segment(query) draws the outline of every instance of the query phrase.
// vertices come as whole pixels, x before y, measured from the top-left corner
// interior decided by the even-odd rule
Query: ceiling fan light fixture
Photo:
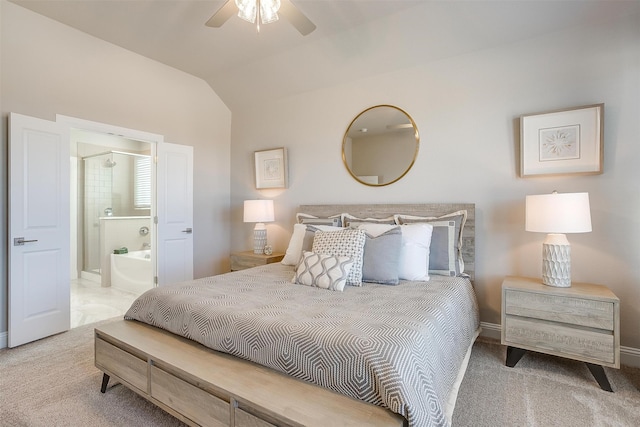
[[[279,18],[277,13],[280,8],[280,0],[258,0],[260,7],[260,15],[262,24],[266,24],[278,21]]]
[[[277,13],[280,7],[280,0],[235,0],[236,5],[238,8],[238,16],[242,19],[251,23],[256,23],[257,20],[259,25],[260,23],[265,24],[274,22],[278,20],[278,15]]]

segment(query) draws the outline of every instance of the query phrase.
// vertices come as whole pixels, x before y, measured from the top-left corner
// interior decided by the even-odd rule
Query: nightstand
[[[231,271],[235,271],[273,263],[279,262],[284,258],[284,253],[277,253],[275,252],[270,255],[262,254],[256,254],[252,251],[244,251],[242,252],[238,252],[232,253],[230,257],[231,263]]]
[[[585,362],[587,366],[603,390],[612,391],[603,366],[620,368],[619,299],[606,286],[583,283],[574,283],[568,288],[553,287],[542,284],[540,279],[508,276],[502,282],[502,324],[501,343],[507,346],[506,366],[514,367],[527,350],[563,357]]]

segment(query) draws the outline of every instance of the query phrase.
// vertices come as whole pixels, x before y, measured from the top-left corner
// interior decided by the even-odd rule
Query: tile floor
[[[103,287],[98,283],[85,279],[77,279],[71,281],[71,328],[73,328],[102,320],[124,315],[124,314],[138,295],[128,292],[108,287]]]

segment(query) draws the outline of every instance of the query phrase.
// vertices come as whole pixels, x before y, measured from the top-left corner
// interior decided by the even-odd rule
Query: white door
[[[11,113],[9,120],[9,287],[8,347],[13,347],[51,335],[68,330],[70,325],[69,193],[70,189],[69,176],[69,135],[68,126],[48,121]]]
[[[193,147],[166,143],[158,143],[157,148],[156,181],[157,209],[156,213],[157,235],[156,247],[157,279],[158,286],[165,285],[193,279]]]

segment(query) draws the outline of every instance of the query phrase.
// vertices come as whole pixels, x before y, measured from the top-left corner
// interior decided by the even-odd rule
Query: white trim
[[[0,332],[0,349],[2,349],[7,348],[8,342],[8,332]]]
[[[620,346],[620,361],[621,365],[633,367],[640,367],[640,349],[631,347]],[[482,329],[480,335],[482,337],[491,339],[501,341],[501,324],[496,324],[484,322],[480,322],[481,327]]]
[[[486,338],[488,338],[500,341],[501,339],[501,325],[497,324],[490,323],[484,322],[480,322],[481,329],[480,336]]]
[[[631,347],[621,346],[620,349],[620,359],[621,365],[624,365],[638,368],[640,365],[640,349]]]
[[[64,123],[73,128],[105,134],[114,134],[125,138],[152,143],[164,143],[164,136],[143,131],[116,126],[92,121],[64,115],[56,114],[56,122]]]

